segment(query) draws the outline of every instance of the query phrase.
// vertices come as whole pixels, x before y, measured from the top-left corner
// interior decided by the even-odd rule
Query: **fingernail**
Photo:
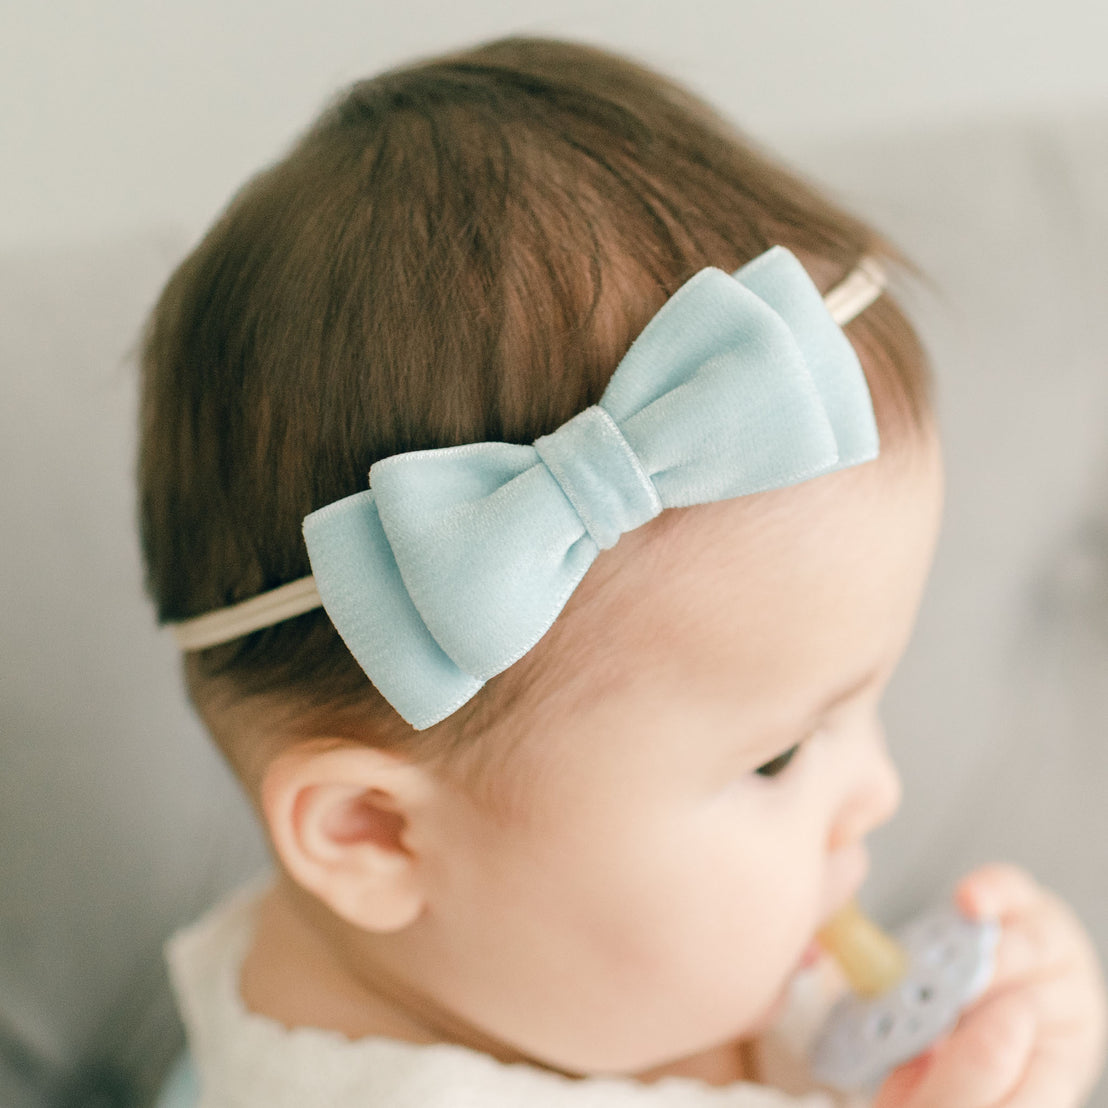
[[[965,886],[958,890],[956,896],[956,903],[962,913],[971,919],[978,919],[984,913],[979,890],[972,886]]]

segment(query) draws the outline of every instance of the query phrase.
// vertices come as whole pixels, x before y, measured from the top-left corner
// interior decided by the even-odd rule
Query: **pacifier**
[[[851,901],[818,932],[818,944],[835,960],[853,990],[832,1008],[814,1040],[808,1057],[811,1076],[818,1082],[840,1091],[874,1091],[892,1069],[924,1052],[934,1041],[953,1028],[961,1012],[983,993],[992,977],[1000,928],[995,921],[969,921],[952,905],[929,910],[888,936]]]

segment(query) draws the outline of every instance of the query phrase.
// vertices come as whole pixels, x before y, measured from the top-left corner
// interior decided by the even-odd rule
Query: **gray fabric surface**
[[[875,875],[863,898],[883,919],[900,920],[946,890],[970,867],[993,860],[1017,861],[1074,904],[1108,962],[1108,494],[1108,117],[1089,116],[870,140],[809,152],[803,165],[898,242],[938,285],[942,298],[917,292],[905,298],[935,363],[948,481],[944,531],[916,634],[888,696],[885,715],[892,747],[907,784],[901,815],[876,837]],[[1089,1105],[1108,1106],[1108,1080],[1102,1080]]]
[[[948,467],[946,526],[915,640],[888,696],[886,720],[907,787],[902,814],[875,838],[875,872],[863,900],[889,924],[940,895],[971,865],[998,857],[1022,862],[1074,903],[1108,953],[1108,727],[1108,184],[1108,118],[1072,119],[982,124],[954,131],[877,136],[805,150],[792,160],[900,243],[931,275],[943,295],[913,289],[905,298],[935,361]],[[4,679],[0,714],[0,1097],[5,1105],[124,1102],[148,1091],[178,1042],[159,957],[163,937],[260,864],[263,854],[242,799],[184,703],[171,642],[155,630],[141,588],[131,494],[134,396],[130,348],[157,289],[188,244],[185,234],[167,229],[116,241],[0,259],[0,430]],[[1092,1105],[1108,1106],[1103,1083]]]
[[[166,992],[159,945],[169,929],[200,912],[221,890],[260,862],[258,840],[235,787],[184,703],[173,646],[157,631],[143,595],[133,516],[134,371],[127,358],[143,314],[185,245],[180,233],[147,235],[59,252],[5,258],[0,265],[0,368],[5,396],[0,409],[0,513],[4,521],[2,590],[4,675],[0,722],[0,1069],[66,1102],[133,1082],[145,1089],[177,1045],[177,1027]]]

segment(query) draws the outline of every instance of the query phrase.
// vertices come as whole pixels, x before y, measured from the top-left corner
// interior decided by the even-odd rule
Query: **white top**
[[[338,1032],[312,1028],[287,1029],[280,1023],[246,1010],[238,988],[241,965],[251,941],[257,904],[266,885],[254,884],[238,891],[194,924],[171,937],[166,949],[171,978],[188,1034],[190,1049],[201,1087],[200,1108],[532,1108],[862,1108],[868,1101],[815,1092],[792,1096],[776,1088],[744,1082],[717,1088],[691,1078],[668,1077],[648,1085],[623,1077],[568,1078],[527,1064],[506,1064],[480,1052],[452,1044],[415,1044],[379,1036],[350,1040]],[[768,1075],[791,1073],[794,1086],[799,1068],[796,1060],[830,1002],[824,974],[814,969],[799,974],[791,987],[789,1007],[766,1042],[761,1059]]]

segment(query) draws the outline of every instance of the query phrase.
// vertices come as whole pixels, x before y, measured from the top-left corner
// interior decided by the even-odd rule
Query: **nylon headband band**
[[[193,651],[224,643],[321,607],[322,602],[311,575],[278,587],[239,603],[178,623],[171,625],[178,646],[184,651]]]
[[[280,586],[239,603],[170,625],[177,644],[183,651],[195,651],[222,644],[321,607],[322,601],[313,576],[308,576]],[[842,327],[855,318],[880,296],[887,283],[886,271],[874,257],[864,256],[848,276],[823,297],[823,302],[834,321]]]

